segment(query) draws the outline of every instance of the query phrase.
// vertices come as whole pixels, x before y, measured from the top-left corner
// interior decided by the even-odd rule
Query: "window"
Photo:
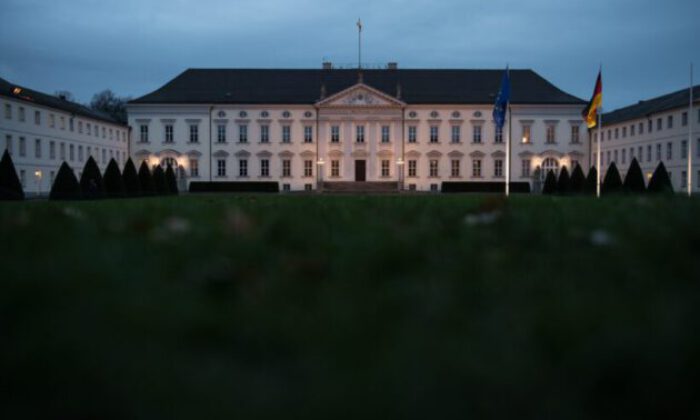
[[[55,178],[55,171],[50,171],[50,185],[53,185]]]
[[[614,138],[617,140],[619,137],[619,128],[615,128],[614,133]]]
[[[24,137],[20,137],[19,140],[19,156],[22,157],[26,156],[26,141]]]
[[[666,157],[667,160],[672,160],[673,158],[673,146],[672,142],[668,142],[667,144]]]
[[[461,141],[461,126],[457,125],[453,125],[451,128],[451,142],[454,143],[460,143]]]
[[[682,126],[687,126],[688,122],[688,114],[687,112],[683,112],[682,115]]]
[[[626,126],[622,128],[622,138],[626,138],[627,134],[627,128]]]
[[[411,143],[416,143],[417,141],[417,127],[415,126],[409,126],[408,129],[408,142]]]
[[[143,124],[141,125],[140,126],[140,140],[138,140],[142,143],[146,143],[149,142],[149,129],[148,125]],[[95,132],[97,133],[98,132],[97,127],[96,128]]]
[[[290,143],[291,141],[291,126],[287,125],[283,125],[282,128],[282,142],[285,143]]]
[[[36,125],[40,125],[41,123],[41,113],[39,110],[35,110],[34,115],[34,120]]]
[[[390,160],[382,160],[381,163],[381,176],[385,178],[390,176]]]
[[[638,130],[640,135],[644,134],[644,125],[641,121],[638,126],[639,130]]]
[[[360,125],[356,127],[356,142],[360,143],[364,143],[365,139],[365,127],[361,125]]]
[[[313,161],[311,160],[304,160],[304,177],[312,177],[313,175]]]
[[[190,172],[190,176],[193,177],[198,177],[199,175],[198,159],[190,159],[189,162]]]
[[[49,157],[52,161],[53,160],[56,158],[55,141],[50,141],[49,146]]]
[[[41,139],[37,139],[39,138],[35,139],[35,158],[41,158],[42,156]]]
[[[66,126],[65,125],[65,117],[61,116],[60,119],[60,128],[61,130],[65,130]]]
[[[313,126],[304,126],[304,142],[307,143],[312,143],[313,141]]]
[[[503,127],[501,127],[495,126],[495,135],[494,142],[497,144],[502,144],[503,142]]]
[[[282,177],[291,177],[291,160],[287,159],[283,159],[285,160],[282,160]]]
[[[104,127],[102,127],[102,138],[105,139],[106,137],[106,128]]]
[[[408,177],[417,177],[417,161],[415,160],[408,160]]]
[[[79,162],[83,162],[84,157],[83,152],[83,147],[84,146],[80,145],[78,147],[78,158]]]
[[[5,118],[8,119],[12,119],[12,106],[9,104],[5,104]]]
[[[189,135],[190,133],[189,139],[190,143],[197,143],[199,142],[199,138],[198,125],[196,124],[191,124],[189,127]]]
[[[629,150],[629,154],[630,162],[634,159],[634,149],[632,146]]]
[[[165,143],[173,143],[174,141],[174,135],[173,126],[172,124],[169,124],[165,125]]]
[[[547,174],[551,171],[556,175],[558,173],[559,169],[559,163],[556,159],[552,158],[545,158],[542,164],[542,173],[546,175]],[[608,152],[608,161],[609,159],[609,150]]]
[[[667,127],[668,129],[672,129],[673,127],[673,121],[674,123],[673,115],[669,115],[667,118]]]
[[[260,142],[263,143],[269,143],[269,125],[261,125],[260,130]]]
[[[269,177],[269,160],[267,159],[261,159],[260,162],[260,176],[263,177]]]
[[[25,122],[26,118],[25,109],[24,107],[19,107],[19,109],[18,118],[20,122]]]
[[[697,158],[698,157],[700,157],[700,138],[698,138],[696,142],[696,147],[695,149]]]
[[[662,118],[658,118],[657,121],[657,129],[656,127],[657,131],[658,131],[662,130],[663,126],[662,122]]]
[[[90,146],[88,146],[87,149],[87,157],[91,157],[92,155],[92,150]],[[124,159],[125,160],[126,160],[125,156]]]
[[[531,126],[529,125],[523,125],[522,128],[522,143],[525,144],[530,144],[531,142]]]
[[[12,154],[12,136],[10,135],[6,135],[6,149],[11,156]]]
[[[452,160],[451,161],[451,177],[456,177],[454,178],[460,177],[461,170],[461,161],[458,159],[454,159]]]
[[[55,116],[54,114],[50,114],[49,117],[49,122],[50,128],[55,128]]]
[[[481,177],[481,173],[482,161],[479,159],[473,159],[472,162],[472,177],[476,178],[480,178]]]
[[[72,118],[69,118],[69,129],[71,132],[74,131],[74,118],[70,117]]]
[[[653,129],[653,122],[650,118],[650,120],[648,120],[648,132],[651,133],[652,133]]]
[[[79,121],[78,124],[78,131],[81,135],[83,132],[83,125],[82,121]]]
[[[630,136],[635,136],[635,132],[636,126],[634,125],[630,125]]]
[[[621,152],[621,164],[626,164],[626,149],[622,149]]]
[[[431,125],[429,129],[430,133],[429,140],[430,138],[430,143],[438,143],[439,141],[439,127],[435,125]]]
[[[652,147],[653,146],[649,145],[647,147],[647,162],[651,162],[652,160]]]
[[[25,184],[26,180],[26,171],[24,170],[20,170],[20,181],[23,188],[27,187],[26,186]]]
[[[282,186],[282,188],[284,192],[288,192],[291,191],[291,187],[289,183],[284,183]]]
[[[432,160],[429,160],[429,176],[432,177],[437,177],[439,176],[438,167],[438,160],[434,159],[430,159]]]
[[[580,127],[577,125],[572,125],[571,128],[571,143],[577,144],[580,143]]]
[[[643,161],[643,147],[641,146],[638,147],[637,155],[637,159],[641,162]]]
[[[226,177],[226,160],[224,159],[218,159],[217,162],[217,176],[220,177]]]
[[[611,157],[611,152],[609,149],[606,153],[606,164],[610,164],[612,160]]]
[[[334,143],[338,143],[340,140],[340,127],[336,125],[335,125],[331,127],[331,142]]]
[[[382,126],[381,129],[381,142],[384,143],[389,143],[390,141],[390,126]]]
[[[656,160],[659,161],[661,160],[662,152],[662,146],[660,143],[656,145]]]
[[[616,164],[618,161],[618,150],[614,150],[614,158],[613,160]]]
[[[681,170],[681,188],[686,189],[687,187],[687,171],[683,170],[682,172]]]
[[[613,130],[609,129],[607,131],[607,139],[609,142],[612,138],[612,131]]]
[[[70,161],[74,161],[75,159],[75,153],[74,146],[75,145],[71,144],[69,146],[69,159]]]
[[[503,170],[504,164],[503,166],[504,161],[501,159],[495,159],[494,162],[494,177],[500,178],[503,177]]]
[[[338,160],[332,160],[331,163],[331,177],[339,177],[340,175],[340,161]]]
[[[521,176],[524,177],[529,177],[531,173],[531,160],[529,159],[523,159],[521,162]]]
[[[473,127],[473,142],[479,144],[482,142],[482,128],[480,125],[476,125],[474,126]]]
[[[245,124],[241,124],[243,125],[239,125],[239,142],[242,143],[247,143],[248,141],[248,126]]]
[[[239,177],[247,177],[248,175],[248,163],[247,159],[239,159]]]
[[[62,142],[60,145],[60,160],[65,161],[66,158],[65,143]]]
[[[546,143],[548,144],[552,144],[556,143],[556,126],[552,124],[548,124],[546,130]],[[616,133],[617,135],[617,131],[616,129]]]
[[[102,160],[101,158],[102,164],[106,164],[107,160],[106,153],[106,149],[103,148],[102,151]]]

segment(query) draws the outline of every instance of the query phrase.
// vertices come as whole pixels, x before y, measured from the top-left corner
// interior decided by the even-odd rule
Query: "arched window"
[[[161,160],[161,165],[163,169],[167,169],[168,164],[169,165],[175,170],[178,166],[176,159],[175,159],[171,157],[166,157]]]
[[[554,172],[555,175],[557,175],[559,170],[559,163],[556,159],[552,158],[547,158],[543,161],[542,166],[542,170],[543,176],[546,176],[549,172],[550,170]]]

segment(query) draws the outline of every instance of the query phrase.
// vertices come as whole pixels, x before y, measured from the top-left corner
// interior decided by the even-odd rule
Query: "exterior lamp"
[[[398,163],[396,164],[400,166],[404,165],[404,162],[402,158],[399,158],[396,163]]]
[[[36,181],[38,188],[38,194],[41,194],[41,182],[43,174],[41,170],[36,170],[34,173],[35,179],[36,177]]]

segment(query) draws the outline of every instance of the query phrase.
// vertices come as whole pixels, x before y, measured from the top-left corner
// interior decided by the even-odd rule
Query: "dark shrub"
[[[66,162],[63,162],[56,176],[49,196],[50,200],[76,200],[82,198],[81,187],[73,170]]]
[[[155,188],[155,195],[164,195],[168,194],[168,188],[167,183],[164,172],[161,166],[157,165],[153,171],[153,181]]]
[[[647,190],[650,193],[673,193],[673,188],[667,171],[663,162],[659,162],[659,164],[655,170],[649,183]]]
[[[559,176],[557,184],[557,193],[563,195],[568,195],[570,192],[570,178],[569,173],[565,165],[561,170]]]
[[[602,186],[601,194],[614,194],[622,192],[622,180],[620,176],[619,172],[616,166],[615,162],[612,162],[607,170]]]
[[[178,193],[177,179],[174,171],[171,165],[167,165],[166,172],[165,170],[165,175],[168,193],[172,195],[177,195]]]
[[[130,197],[136,197],[141,195],[141,187],[139,177],[133,162],[130,157],[126,162],[122,176],[124,183],[126,195]]]
[[[642,171],[638,162],[636,158],[633,158],[626,175],[624,181],[623,190],[628,193],[644,193],[646,188],[645,187],[645,183]]]
[[[141,188],[141,194],[145,196],[150,196],[155,195],[155,187],[152,175],[147,163],[144,161],[141,165],[138,173],[139,181]]]
[[[121,198],[125,197],[125,189],[124,182],[117,163],[115,159],[111,159],[105,171],[103,180],[105,191],[105,195],[110,198]]]
[[[505,193],[505,182],[442,182],[441,187],[441,192],[446,193],[461,193],[465,192],[478,193]],[[530,183],[528,182],[510,182],[510,193],[531,193]],[[191,186],[189,191],[192,191]]]
[[[580,165],[576,164],[571,176],[570,183],[570,192],[573,194],[581,194],[584,192],[585,188],[586,179],[582,169]]]
[[[189,192],[192,193],[215,192],[258,192],[275,193],[279,192],[279,182],[257,182],[253,181],[251,182],[190,182],[189,187]],[[501,187],[501,192],[504,190]]]
[[[557,187],[557,180],[556,176],[552,170],[550,170],[547,175],[545,181],[544,186],[542,192],[542,194],[548,195],[556,193]]]
[[[99,167],[91,155],[87,161],[83,169],[80,181],[80,186],[83,198],[88,199],[100,199],[104,197],[104,185],[102,176]]]
[[[589,169],[584,186],[584,193],[588,195],[596,195],[597,191],[597,177],[598,175],[597,168],[594,166]]]
[[[0,200],[24,200],[24,193],[14,165],[9,153],[6,149],[0,161]]]

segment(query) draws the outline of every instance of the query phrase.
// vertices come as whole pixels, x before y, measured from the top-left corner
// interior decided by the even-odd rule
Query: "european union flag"
[[[502,129],[505,122],[507,107],[510,100],[510,84],[509,71],[507,67],[502,78],[500,90],[497,96],[493,111],[493,118],[497,127]]]

